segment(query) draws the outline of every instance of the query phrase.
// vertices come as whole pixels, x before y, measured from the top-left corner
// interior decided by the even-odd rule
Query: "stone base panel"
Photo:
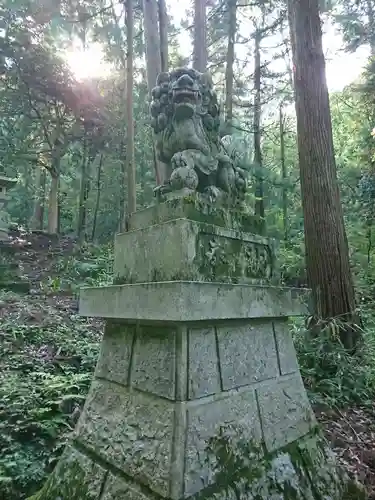
[[[263,319],[199,324],[161,325],[130,324],[119,321],[107,322],[95,373],[97,377],[159,396],[174,401],[186,401],[220,393],[259,382],[298,372],[298,364],[288,323],[285,319]]]
[[[144,229],[124,233],[116,235],[115,243],[114,276],[116,283],[138,283],[183,280],[234,283],[269,284],[274,272],[274,244],[272,240],[260,236],[183,219],[178,219]]]
[[[262,452],[258,448],[249,446],[243,437],[233,434],[228,442],[227,438],[220,439],[207,455],[212,470],[213,483],[190,496],[187,491],[180,499],[199,500],[344,500],[352,499],[363,500],[367,498],[365,491],[346,477],[337,467],[335,458],[320,433],[315,429],[307,435],[273,453]],[[42,490],[28,500],[73,500],[162,500],[166,497],[153,491],[148,487],[138,482],[111,463],[99,457],[93,449],[88,448],[76,441],[66,448],[53,474]],[[227,453],[218,454],[221,441],[227,448]]]
[[[304,315],[308,313],[309,290],[305,289],[266,286],[200,282],[188,281],[167,281],[160,282],[105,286],[96,288],[92,287],[82,288],[80,292],[79,310],[81,316],[96,317],[112,319],[126,319],[131,321],[170,322],[183,322],[256,318],[272,318]]]
[[[92,385],[84,411],[75,431],[75,439],[87,449],[92,451],[99,460],[103,460],[163,498],[181,499],[191,496],[213,483],[216,469],[210,462],[207,452],[207,444],[229,426],[234,425],[237,433],[247,442],[262,443],[266,452],[273,452],[307,434],[315,424],[314,418],[299,373],[273,381],[214,396],[210,396],[194,401],[176,403],[103,380],[96,380]]]

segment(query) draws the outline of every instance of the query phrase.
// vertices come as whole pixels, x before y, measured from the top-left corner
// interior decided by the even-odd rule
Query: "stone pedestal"
[[[15,250],[11,243],[8,233],[10,220],[6,208],[8,198],[7,191],[13,187],[17,183],[17,179],[14,179],[0,175],[0,289],[4,289],[22,293],[27,293],[31,287],[28,282],[20,279],[19,274],[19,266],[17,260],[14,255]]]
[[[8,241],[9,237],[8,236],[9,216],[6,210],[6,206],[8,199],[7,191],[11,188],[14,187],[17,182],[17,179],[10,178],[2,175],[0,175],[0,241]]]
[[[130,218],[130,232],[116,236],[115,252],[115,286],[82,289],[80,301],[81,315],[108,318],[92,386],[72,440],[46,485],[33,499],[152,500],[170,499],[263,500],[337,500],[346,498],[347,481],[338,471],[334,460],[318,428],[303,385],[287,320],[289,316],[307,314],[308,291],[275,287],[268,284],[272,278],[273,246],[269,240],[242,231],[245,222],[228,213],[223,219],[217,212],[214,225],[201,205],[197,210],[196,201],[181,199],[172,206],[153,207]],[[172,211],[178,218],[170,219]],[[194,207],[196,217],[191,216]]]

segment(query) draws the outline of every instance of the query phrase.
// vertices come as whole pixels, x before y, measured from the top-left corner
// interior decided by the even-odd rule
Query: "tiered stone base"
[[[45,486],[33,500],[181,500],[186,499],[247,500],[359,500],[365,496],[339,470],[318,428],[301,379],[291,336],[287,324],[287,317],[307,314],[308,291],[269,286],[274,275],[274,246],[270,240],[250,233],[251,217],[204,204],[197,198],[187,197],[168,202],[132,215],[129,220],[130,231],[116,237],[114,272],[116,285],[82,290],[80,300],[80,313],[85,316],[107,318],[107,324],[92,386],[72,440]]]
[[[32,500],[80,499],[111,500],[211,499],[220,500],[333,500],[365,498],[358,488],[354,497],[347,496],[350,483],[338,470],[334,458],[319,431],[300,377],[294,349],[286,321],[281,318],[229,321],[144,324],[123,321],[108,322],[93,382],[73,439],[44,488]]]

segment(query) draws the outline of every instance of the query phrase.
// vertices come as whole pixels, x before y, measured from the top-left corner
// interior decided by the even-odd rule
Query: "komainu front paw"
[[[210,203],[214,203],[218,201],[222,201],[227,198],[226,197],[226,193],[221,189],[213,185],[207,187],[204,191],[204,195],[208,200]]]
[[[174,169],[171,175],[170,182],[171,186],[173,190],[180,190],[186,188],[195,191],[198,185],[198,176],[195,170],[185,165]]]
[[[178,152],[173,155],[173,156],[171,160],[172,168],[174,170],[183,167],[188,167],[192,168],[194,167],[192,158],[184,152]]]

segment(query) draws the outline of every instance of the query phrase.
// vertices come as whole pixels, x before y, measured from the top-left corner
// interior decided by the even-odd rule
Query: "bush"
[[[54,318],[49,310],[48,325],[18,325],[13,321],[3,322],[1,330],[0,375],[0,500],[19,500],[28,496],[40,487],[46,476],[52,469],[74,427],[80,409],[84,402],[91,380],[98,352],[100,337],[85,322],[82,318],[72,316],[62,324],[59,316]]]
[[[356,354],[352,355],[344,348],[340,340],[339,333],[340,323],[336,320],[328,322],[317,337],[313,337],[306,333],[306,328],[301,325],[295,325],[294,339],[302,377],[312,403],[322,403],[331,406],[345,406],[350,404],[371,405],[375,394],[375,330],[369,317],[366,322],[366,331],[363,332],[364,344]]]

